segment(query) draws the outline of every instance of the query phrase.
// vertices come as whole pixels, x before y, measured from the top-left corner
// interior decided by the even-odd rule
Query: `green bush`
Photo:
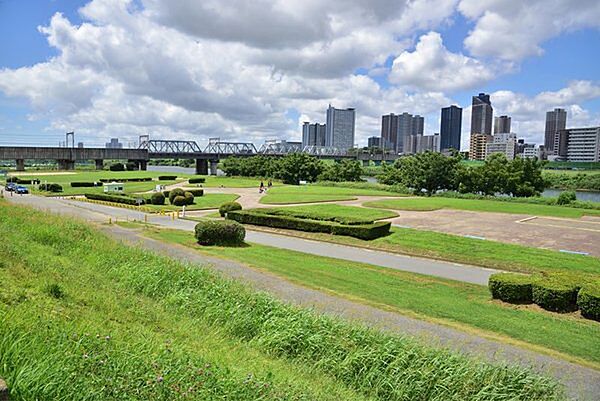
[[[178,196],[184,197],[185,195],[185,191],[180,188],[176,188],[172,190],[167,192],[168,193],[164,196],[168,196],[170,204],[174,204],[174,199]]]
[[[137,163],[135,162],[127,162],[125,166],[127,171],[134,171],[138,169],[139,167]]]
[[[177,176],[167,175],[161,175],[163,176],[158,176],[158,180],[161,181],[172,180],[176,180]]]
[[[189,192],[196,197],[199,196],[203,196],[204,192],[203,189],[188,189],[187,191]]]
[[[238,245],[244,243],[245,233],[245,228],[240,224],[234,221],[205,220],[199,223],[195,227],[195,236],[199,244],[204,245]]]
[[[203,177],[192,177],[187,181],[191,184],[205,183],[205,178]]]
[[[92,182],[72,182],[70,183],[71,187],[93,187],[98,186],[102,183]]]
[[[314,211],[299,211],[293,208],[289,208],[284,208],[273,209],[269,208],[261,208],[260,212],[264,214],[286,216],[312,220],[327,221],[335,222],[346,225],[364,225],[373,223],[373,219],[369,218],[364,218],[333,215],[329,213],[321,213]]]
[[[103,194],[86,193],[84,196],[88,199],[119,203],[131,205],[138,205],[137,199],[135,198],[124,195],[108,194],[101,193]],[[146,203],[143,200],[141,204]]]
[[[547,274],[536,277],[532,282],[532,298],[534,303],[547,310],[558,312],[571,312],[577,310],[577,294],[581,286],[579,279],[569,275],[556,273],[551,275]]]
[[[222,204],[219,208],[219,212],[221,216],[221,217],[225,217],[228,212],[233,211],[242,210],[242,205],[237,202],[229,202]]]
[[[194,203],[194,196],[191,192],[187,191],[184,193],[184,197],[185,199],[186,205],[193,205]]]
[[[19,183],[19,178],[15,176],[10,176],[6,178],[6,182],[9,183]]]
[[[162,193],[158,192],[152,194],[150,200],[151,204],[156,205],[164,205],[165,203],[165,197]]]
[[[109,182],[141,182],[152,181],[152,177],[138,177],[126,178],[120,177],[122,178],[103,178],[99,179],[99,181],[104,183]]]
[[[112,164],[109,168],[110,171],[125,171],[125,165],[121,163],[114,163],[116,164]]]
[[[187,205],[187,201],[185,197],[186,196],[182,196],[178,195],[174,197],[172,202],[171,203],[172,205],[177,206],[182,206]]]
[[[564,205],[569,204],[575,201],[576,201],[576,193],[573,191],[564,191],[559,194],[556,204],[560,205]]]
[[[595,320],[600,322],[600,283],[596,282],[597,283],[586,284],[581,288],[577,296],[577,304],[581,312],[582,316],[586,318]]]
[[[51,192],[62,192],[63,189],[61,185],[54,183],[45,183],[47,184],[42,184],[39,186],[39,190]]]
[[[499,299],[505,302],[529,304],[533,302],[532,295],[532,277],[526,275],[511,273],[496,273],[489,277],[488,286],[493,299]]]
[[[272,215],[266,214],[258,210],[250,210],[246,211],[233,211],[227,212],[227,219],[235,220],[241,223],[296,230],[300,231],[330,233],[331,234],[349,236],[366,240],[370,240],[388,235],[391,224],[390,222],[376,222],[371,224],[359,225],[343,225],[335,222],[327,221],[321,221],[305,219],[288,216]]]

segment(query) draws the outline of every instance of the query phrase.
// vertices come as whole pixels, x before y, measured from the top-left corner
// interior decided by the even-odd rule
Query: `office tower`
[[[381,147],[385,149],[390,149],[396,152],[396,146],[398,127],[398,116],[391,112],[390,114],[382,116],[381,137]]]
[[[330,146],[345,150],[350,149],[354,147],[355,129],[355,108],[337,109],[329,105],[327,112],[326,130],[325,141],[325,146]]]
[[[557,135],[558,131],[566,129],[566,124],[567,114],[565,110],[560,108],[557,108],[552,111],[548,111],[546,114],[546,122],[545,127],[544,146],[547,154],[555,154],[555,143],[557,139]]]
[[[368,147],[371,148],[381,148],[381,138],[376,136],[373,136],[368,138]]]
[[[492,136],[487,134],[472,133],[470,137],[469,159],[474,160],[485,160],[486,154],[486,144],[492,140]]]
[[[505,116],[495,117],[494,120],[494,134],[503,133],[510,133],[511,131],[511,117],[504,115]]]
[[[509,161],[515,158],[517,143],[516,135],[512,133],[500,133],[493,136],[491,140],[486,143],[486,147],[485,158],[494,153],[503,153]]]
[[[302,147],[311,146],[325,146],[326,125],[317,123],[312,124],[308,122],[303,122],[302,143]]]
[[[472,101],[471,134],[481,134],[492,135],[492,124],[493,110],[489,95],[480,92],[478,96],[473,96]]]
[[[600,127],[590,127],[588,128],[574,128],[559,130],[556,135],[557,139],[555,143],[554,154],[562,160],[573,162],[600,162]]]
[[[442,109],[441,110],[440,141],[440,151],[447,151],[450,149],[460,150],[461,141],[462,119],[462,108],[453,105]]]

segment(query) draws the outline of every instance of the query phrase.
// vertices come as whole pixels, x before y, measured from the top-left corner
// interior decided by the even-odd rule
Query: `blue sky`
[[[501,4],[482,11],[474,0],[417,0],[435,13],[419,11],[419,7],[398,7],[398,15],[384,15],[362,2],[346,14],[373,15],[373,19],[358,27],[354,18],[338,15],[342,28],[330,26],[327,18],[315,19],[315,31],[308,31],[300,16],[304,12],[331,17],[336,11],[324,5],[289,3],[282,10],[273,7],[270,25],[253,24],[252,18],[270,18],[264,11],[245,4],[244,13],[235,14],[237,0],[211,8],[181,0],[163,1],[94,0],[90,1],[60,0],[0,0],[0,144],[57,144],[67,130],[75,130],[79,140],[98,146],[114,135],[127,142],[146,132],[162,137],[192,138],[201,142],[214,135],[238,140],[297,139],[302,120],[323,121],[326,104],[357,109],[357,143],[378,134],[380,114],[406,111],[426,115],[426,135],[438,131],[439,108],[454,103],[468,108],[472,95],[481,92],[491,93],[496,114],[511,114],[519,135],[539,144],[545,109],[567,107],[573,124],[600,124],[600,7],[589,1],[576,2],[549,0],[545,3],[548,15],[539,15],[538,1],[518,3],[518,13]],[[484,15],[489,14],[507,22],[496,27]],[[536,20],[553,19],[553,30]],[[468,112],[463,123],[463,133],[469,130]]]

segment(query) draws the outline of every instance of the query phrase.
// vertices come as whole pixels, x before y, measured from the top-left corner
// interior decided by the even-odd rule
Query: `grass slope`
[[[6,379],[14,399],[127,400],[178,400],[182,399],[215,400],[362,400],[395,399],[494,400],[565,399],[554,382],[518,368],[495,367],[404,339],[383,334],[282,304],[264,294],[258,294],[196,266],[190,266],[112,241],[96,230],[61,216],[54,217],[0,202],[0,230],[2,234],[0,268],[0,376]]]
[[[230,258],[273,273],[295,282],[315,289],[331,291],[339,295],[358,300],[381,307],[389,308],[464,329],[480,331],[489,336],[501,336],[543,348],[548,352],[557,351],[600,368],[600,348],[596,346],[600,337],[600,324],[585,319],[546,312],[534,307],[520,307],[492,301],[486,287],[446,280],[336,259],[317,256],[254,244],[242,248],[202,247],[195,244],[192,234],[184,231],[147,229],[147,235],[165,241],[184,245],[213,256]]]
[[[388,191],[368,189],[323,186],[313,185],[305,185],[303,186],[287,186],[272,188],[267,195],[261,198],[260,202],[264,204],[282,204],[303,203],[332,201],[351,200],[356,198],[356,196],[396,196]]]
[[[365,203],[365,206],[379,208],[399,210],[430,211],[446,208],[464,210],[483,212],[511,213],[516,214],[547,216],[570,218],[578,218],[584,215],[595,215],[600,216],[600,210],[596,210],[572,208],[560,206],[555,206],[510,202],[487,200],[478,200],[447,198],[438,197],[413,197],[409,198],[381,200]]]

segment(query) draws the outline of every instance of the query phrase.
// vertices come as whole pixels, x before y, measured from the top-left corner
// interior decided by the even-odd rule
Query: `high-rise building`
[[[557,142],[557,134],[560,130],[564,130],[566,128],[566,124],[567,114],[565,109],[557,108],[552,111],[548,111],[546,114],[546,120],[545,129],[544,144],[547,154],[552,155],[552,154],[556,155]]]
[[[487,134],[473,133],[470,135],[470,139],[469,158],[472,160],[485,160],[487,143],[491,141],[492,136]]]
[[[123,144],[119,142],[118,138],[111,138],[110,142],[106,143],[105,146],[108,149],[119,149],[123,148]]]
[[[398,126],[397,141],[397,145],[396,149],[397,153],[410,153],[410,150],[405,151],[404,144],[413,133],[413,124],[414,118],[412,114],[405,112],[398,116]]]
[[[554,150],[554,154],[563,160],[571,162],[596,162],[600,161],[600,127],[591,127],[587,128],[574,128],[559,130],[557,134],[556,148]]]
[[[440,151],[446,151],[450,149],[460,150],[462,123],[462,108],[453,105],[442,109],[441,110],[440,141]]]
[[[485,158],[494,153],[501,153],[505,155],[508,160],[513,160],[515,157],[517,142],[516,135],[512,133],[500,133],[493,136],[491,140],[486,143],[486,151]]]
[[[327,112],[326,130],[325,141],[325,146],[329,146],[338,148],[344,150],[350,149],[354,147],[355,129],[355,108],[337,109],[329,105]]]
[[[494,134],[505,133],[510,133],[511,131],[511,117],[504,115],[503,116],[495,117],[494,120]]]
[[[478,96],[473,96],[472,101],[471,130],[471,134],[481,134],[492,135],[492,124],[493,110],[489,95],[484,93],[479,93]]]
[[[413,135],[409,136],[405,143],[405,153],[413,153],[411,154],[426,152],[424,151],[440,152],[440,135],[436,133],[437,134],[431,135]]]
[[[371,148],[381,148],[381,138],[376,136],[373,136],[368,138],[368,147]]]
[[[381,137],[381,147],[385,149],[390,149],[396,152],[396,147],[398,128],[398,116],[391,112],[390,114],[382,116]]]
[[[304,122],[303,126],[302,139],[302,147],[311,146],[325,146],[326,125],[317,123],[312,124],[308,122]]]

